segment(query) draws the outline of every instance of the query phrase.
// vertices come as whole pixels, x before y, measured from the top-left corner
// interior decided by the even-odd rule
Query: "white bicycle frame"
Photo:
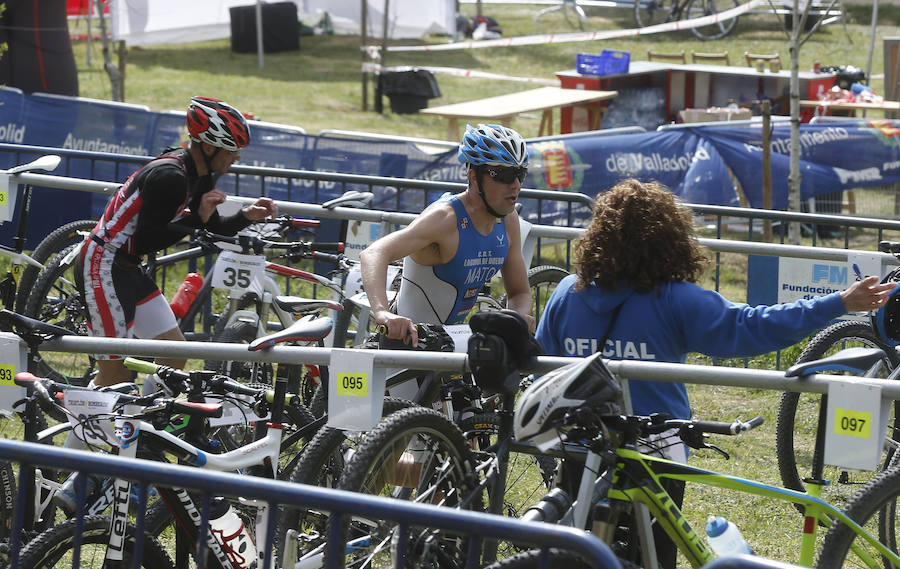
[[[135,459],[137,452],[137,443],[142,435],[163,440],[169,445],[177,447],[192,457],[187,462],[200,468],[226,472],[258,465],[264,465],[268,458],[275,479],[283,429],[278,425],[267,423],[266,437],[222,454],[207,453],[168,432],[156,429],[153,425],[141,420],[132,420],[124,417],[116,420],[116,433],[127,433],[127,441],[123,434],[119,455]],[[106,560],[119,561],[123,559],[125,531],[131,487],[131,481],[117,479],[115,483],[115,495],[110,540],[106,554]],[[268,536],[268,501],[241,501],[257,508],[257,513],[255,526],[256,536]],[[211,531],[207,531],[207,544],[210,550],[224,567],[231,567],[232,563]],[[200,512],[185,491],[179,491],[180,502],[188,511],[200,536],[200,515],[193,515]],[[257,547],[257,566],[262,568],[266,549]]]

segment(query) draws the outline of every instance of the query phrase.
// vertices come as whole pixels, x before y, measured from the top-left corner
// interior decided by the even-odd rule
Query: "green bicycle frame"
[[[836,522],[845,524],[887,558],[895,566],[900,566],[900,557],[885,546],[845,514],[817,496],[819,488],[811,485],[812,493],[803,493],[742,478],[697,468],[662,458],[647,455],[633,449],[620,448],[616,450],[618,458],[612,484],[608,494],[609,499],[644,504],[695,569],[716,558],[704,540],[690,525],[680,510],[660,484],[663,478],[726,489],[802,505],[806,514],[804,518],[800,565],[811,567],[814,561],[816,549],[816,532],[820,522],[826,526]],[[873,569],[881,567],[879,561],[854,548],[865,564]]]

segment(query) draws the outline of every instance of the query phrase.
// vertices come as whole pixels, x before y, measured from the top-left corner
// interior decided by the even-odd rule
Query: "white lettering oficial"
[[[607,340],[603,350],[603,356],[608,358],[646,360],[655,360],[656,356],[649,349],[645,342],[638,342],[615,340]],[[599,340],[595,338],[576,338],[566,337],[563,341],[563,347],[566,355],[573,356],[586,356],[599,351]]]
[[[117,143],[104,141],[98,137],[91,139],[76,138],[70,132],[66,138],[62,147],[66,149],[112,153],[136,155],[148,155],[148,150],[141,145],[135,146],[130,146],[122,142]]]

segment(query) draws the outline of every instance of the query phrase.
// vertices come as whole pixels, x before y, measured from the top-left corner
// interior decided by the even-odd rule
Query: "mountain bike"
[[[189,392],[189,401],[168,398],[156,393],[141,397],[121,397],[111,412],[82,419],[94,423],[116,419],[118,440],[109,441],[120,448],[119,455],[161,458],[165,454],[177,457],[179,461],[200,467],[226,471],[248,469],[251,474],[273,478],[278,476],[279,455],[287,442],[282,421],[284,410],[295,397],[286,393],[286,380],[277,380],[274,390],[263,390],[242,384],[205,370],[188,373],[128,358],[126,364],[129,368],[155,372],[174,392]],[[157,491],[166,506],[147,516],[144,527],[158,527],[160,514],[176,521],[175,532],[187,540],[190,550],[176,549],[177,560],[192,552],[202,559],[206,547],[213,554],[206,566],[249,567],[255,559],[258,566],[262,565],[265,548],[260,548],[260,559],[254,557],[236,561],[236,554],[247,553],[238,548],[238,536],[213,534],[198,540],[207,530],[209,495],[200,497],[183,489],[158,487]],[[209,391],[252,397],[252,408],[258,416],[271,415],[251,442],[220,454],[209,443],[205,419],[220,417],[223,412],[222,405],[191,401],[191,393],[204,398]],[[84,537],[85,542],[105,546],[107,561],[116,559],[111,556],[112,544],[125,540],[132,544],[127,548],[134,551],[140,527],[123,535],[130,485],[127,481],[116,480],[112,519],[87,516],[82,523],[91,530]],[[82,505],[75,518],[50,529],[30,542],[21,552],[21,567],[47,567],[65,559],[75,544],[78,522],[85,512]],[[247,518],[243,522],[252,530],[249,535],[262,543],[273,533],[267,529],[270,522],[269,505],[264,503],[246,505],[235,502],[234,506]],[[43,395],[47,404],[55,393],[67,391],[68,386],[22,373],[16,381]],[[153,559],[145,558],[143,566],[152,567],[151,563],[165,563],[156,553],[153,539],[145,537],[144,547],[150,547]],[[165,428],[176,413],[190,418],[174,433]],[[82,504],[86,496],[85,483],[76,484],[77,501]],[[146,505],[146,488],[138,488],[139,511]],[[82,567],[91,562],[102,562],[103,552],[98,551],[98,559],[86,561],[82,552]],[[256,515],[257,523],[250,522],[249,511]],[[138,411],[124,405],[141,406]],[[99,432],[103,427],[95,427],[92,432]]]
[[[75,283],[74,267],[79,245],[75,245],[49,263],[41,273],[26,305],[25,314],[30,317],[55,324],[81,335],[87,335],[87,309],[82,295]],[[292,259],[334,259],[335,257],[316,249],[337,250],[341,244],[303,241],[289,242],[275,241],[252,235],[241,237],[219,236],[199,230],[194,233],[192,246],[187,249],[149,260],[145,270],[149,272],[219,251],[218,243],[225,242],[244,243],[247,249],[264,248],[279,248],[285,250],[284,257]],[[269,308],[281,291],[274,279],[268,278],[267,272],[258,302],[255,297],[247,296],[246,278],[234,278],[233,300],[228,302],[219,316],[218,334],[223,335],[228,324],[239,319],[253,322],[259,331],[254,337],[267,332]],[[41,358],[35,364],[34,373],[85,386],[96,366],[90,354],[48,354],[47,359]],[[209,337],[192,333],[195,319],[212,297],[212,287],[215,265],[210,265],[202,287],[178,323],[187,339],[209,339]],[[269,263],[270,272],[284,277],[340,289],[331,280],[292,267]],[[262,228],[278,227],[280,231],[309,225],[310,221],[282,217],[257,224]],[[309,303],[289,302],[290,307],[307,313],[323,309],[322,303],[311,307]],[[282,326],[293,321],[293,315],[276,306],[276,313]],[[230,337],[244,339],[245,335],[237,336],[235,330],[228,332]],[[252,305],[256,310],[251,311],[245,309]]]
[[[31,204],[32,185],[26,182],[23,186],[17,232],[13,239],[13,247],[0,246],[0,254],[10,259],[10,265],[5,276],[0,282],[0,300],[5,308],[21,311],[28,293],[31,289],[37,274],[43,268],[43,264],[56,250],[59,232],[67,227],[60,228],[53,232],[33,251],[31,256],[24,254],[25,236]],[[58,155],[45,155],[29,163],[17,166],[5,171],[6,175],[14,177],[19,174],[34,172],[49,172],[55,170],[61,159]],[[15,203],[8,203],[7,191],[3,191],[0,195],[0,204],[6,205],[9,209],[11,218]]]
[[[689,20],[717,14],[722,11],[736,7],[740,4],[738,0],[634,0],[633,10],[636,27],[641,28],[685,19]],[[713,40],[722,38],[731,33],[738,23],[738,17],[719,21],[689,29],[700,40]]]
[[[583,408],[572,410],[558,426],[563,453],[575,453],[581,446],[585,467],[574,509],[577,513],[579,503],[597,506],[582,509],[591,515],[573,518],[575,527],[586,527],[582,521],[592,524],[595,533],[610,543],[615,543],[614,551],[627,561],[649,563],[646,553],[654,550],[649,532],[637,532],[632,526],[623,534],[620,517],[638,504],[644,504],[694,568],[704,565],[715,557],[702,538],[691,527],[662,486],[661,480],[672,479],[712,486],[788,502],[802,507],[805,513],[799,564],[812,567],[817,548],[816,535],[818,526],[830,527],[818,556],[817,567],[838,567],[855,564],[868,567],[879,567],[883,563],[895,566],[899,559],[895,544],[883,538],[894,530],[881,533],[858,509],[855,513],[849,507],[842,511],[814,495],[771,486],[754,481],[695,468],[639,452],[635,447],[643,437],[675,428],[681,441],[693,448],[716,448],[705,441],[707,434],[736,434],[754,427],[763,422],[759,417],[747,422],[724,423],[614,415],[599,415]],[[536,556],[532,553],[499,562],[493,568],[536,567]],[[848,356],[836,356],[829,365],[857,365],[858,353]],[[871,511],[873,499],[865,500],[860,492],[854,502],[867,504]],[[894,524],[885,510],[881,510],[881,523]],[[867,356],[870,363],[881,356],[872,349]],[[568,524],[571,508],[559,520]],[[881,504],[887,503],[882,485]],[[895,486],[892,490],[895,499],[900,490]],[[849,541],[854,541],[854,549],[849,548]],[[602,473],[596,479],[592,472]]]
[[[210,420],[209,435],[222,449],[231,450],[253,442],[264,418],[257,415],[255,409],[260,403],[252,398],[262,399],[262,404],[271,405],[275,394],[270,385],[240,384],[208,371],[184,372],[127,357],[125,364],[129,369],[146,373],[156,373],[168,394],[185,394],[190,400],[223,403],[225,418]],[[25,406],[20,414],[26,429],[25,440],[47,444],[60,444],[78,423],[69,419],[72,414],[60,405],[65,402],[49,398],[39,391],[23,399]],[[56,509],[53,498],[60,489],[59,482],[67,473],[45,470],[21,474],[18,481],[34,479],[34,486],[22,485],[21,491],[26,492],[23,503],[34,509],[26,511],[23,521],[24,541],[34,536],[33,530],[46,529],[54,524]],[[278,458],[278,472],[288,474],[299,459],[303,447],[324,422],[316,422],[296,395],[288,394],[284,398],[281,446]],[[49,337],[69,334],[65,330],[4,310],[0,310],[0,323],[12,328],[32,346]],[[84,502],[87,515],[101,514],[112,505],[114,498],[112,480],[95,481]],[[168,432],[182,437],[197,432],[197,426],[176,417],[165,427]],[[0,503],[0,528],[10,529],[16,499],[11,498]],[[44,382],[40,384],[26,384],[32,387],[47,384],[57,393],[95,396],[96,391],[84,387],[68,386],[64,389],[57,384]],[[114,393],[125,402],[135,399],[136,385],[120,384],[98,391]],[[13,469],[8,462],[0,462],[0,481],[9,481],[0,486],[10,497],[15,495],[15,480],[3,475]],[[48,429],[38,403],[49,413],[54,409],[67,420]],[[321,324],[299,321],[292,328],[295,333],[302,334],[321,329]],[[167,524],[167,518],[157,515],[147,528],[156,537]],[[109,452],[109,442],[91,439],[91,446]],[[284,340],[276,337],[269,340],[274,344]]]
[[[845,501],[873,476],[871,472],[851,470],[824,465],[823,435],[828,401],[828,394],[785,392],[782,397],[778,411],[776,433],[776,447],[780,477],[785,487],[805,492],[807,480],[822,480],[828,483],[822,490],[831,503]],[[863,376],[884,379],[898,379],[900,360],[896,347],[885,343],[868,322],[849,320],[835,323],[813,336],[795,363],[800,364],[816,361],[848,348],[879,348],[883,354],[882,358],[862,373]],[[890,406],[891,415],[888,420],[880,469],[887,468],[900,444],[900,404],[893,402]],[[879,242],[879,251],[892,253],[900,259],[900,243]],[[887,274],[881,282],[900,281],[900,270],[895,269]],[[836,369],[829,369],[817,373],[840,375],[853,371]]]

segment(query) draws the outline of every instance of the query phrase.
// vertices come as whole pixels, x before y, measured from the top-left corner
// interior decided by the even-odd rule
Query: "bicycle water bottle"
[[[54,495],[52,499],[54,503],[68,514],[73,514],[76,510],[77,506],[75,485],[78,472],[72,472]],[[94,494],[101,482],[93,475],[86,475],[87,479],[86,481],[85,500],[87,503],[91,503]]]
[[[240,569],[249,569],[255,566],[258,556],[257,549],[251,535],[245,526],[243,522],[229,502],[221,498],[216,498],[212,503],[209,524],[210,531],[217,542],[221,544],[224,552],[228,557],[234,567]]]
[[[743,554],[753,554],[753,551],[744,539],[740,531],[735,524],[722,517],[709,515],[707,522],[706,529],[709,544],[713,551],[720,557]]]
[[[189,273],[178,288],[170,304],[171,309],[177,318],[183,318],[190,306],[198,295],[199,291],[203,284],[203,276],[198,273]]]

